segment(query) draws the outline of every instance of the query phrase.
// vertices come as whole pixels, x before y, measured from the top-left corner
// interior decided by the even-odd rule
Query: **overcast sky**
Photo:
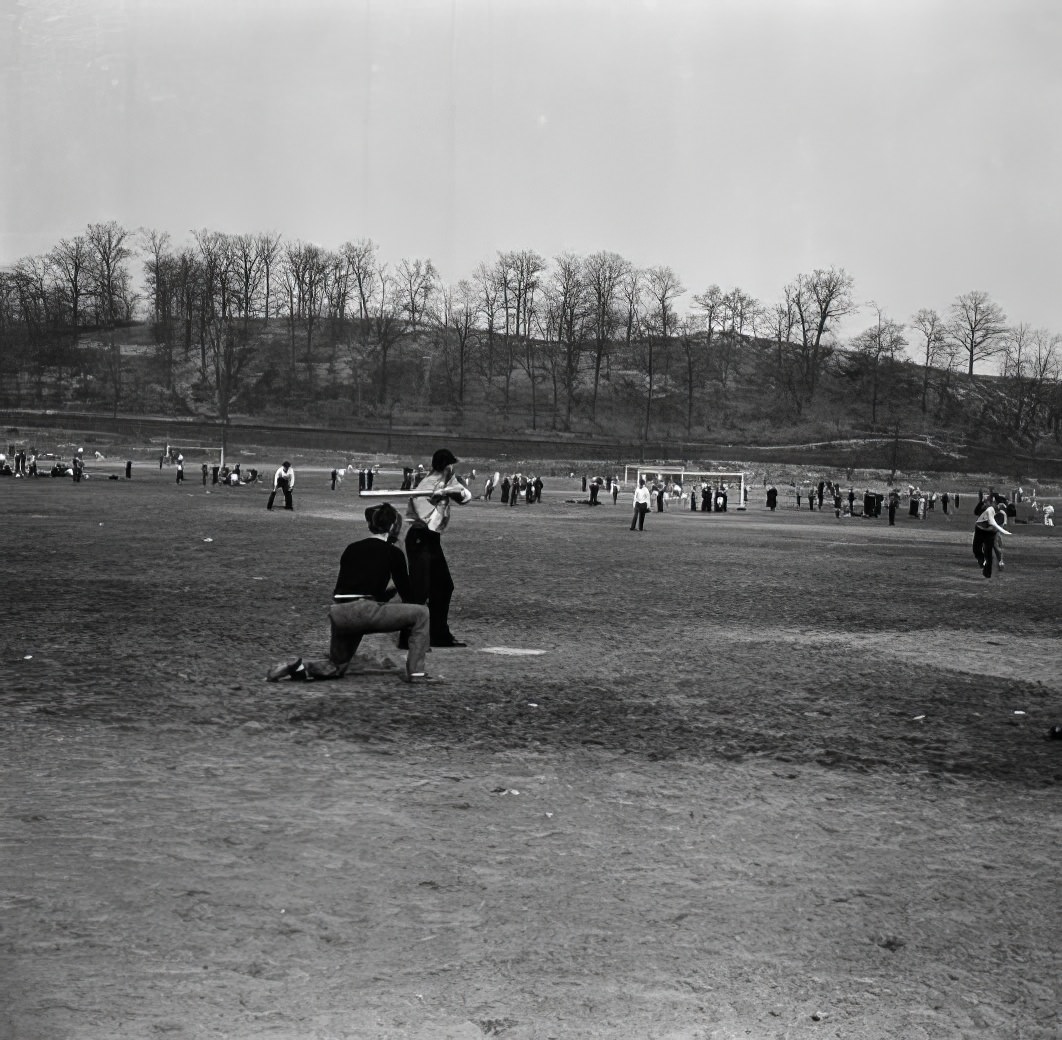
[[[738,286],[769,303],[798,272],[837,265],[855,276],[857,295],[904,322],[921,306],[944,310],[959,292],[983,288],[1003,305],[1009,318],[1062,332],[1062,4],[1053,0],[201,0],[0,0],[4,138],[0,167],[0,264],[39,252],[101,220],[167,231],[179,246],[198,228],[237,233],[272,230],[330,248],[371,237],[387,261],[430,257],[450,284],[502,250],[531,249],[550,259],[563,252],[615,251],[640,266],[669,264],[691,292]],[[850,331],[871,323],[866,310]]]

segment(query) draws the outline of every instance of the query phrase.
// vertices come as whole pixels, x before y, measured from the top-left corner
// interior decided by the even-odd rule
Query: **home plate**
[[[546,654],[546,650],[499,646],[481,648],[482,652],[508,656],[529,656]]]

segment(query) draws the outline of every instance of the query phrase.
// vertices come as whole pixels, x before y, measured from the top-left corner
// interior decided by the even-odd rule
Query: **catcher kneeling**
[[[437,683],[443,680],[425,674],[425,658],[429,645],[430,616],[427,606],[407,602],[412,598],[405,555],[395,544],[402,526],[402,517],[388,502],[365,510],[370,537],[349,544],[342,554],[338,576],[329,613],[331,635],[328,660],[304,662],[301,657],[286,659],[268,670],[267,679],[323,680],[343,677],[348,669],[365,634],[409,630],[408,655],[404,672],[398,673],[405,681],[413,683]],[[402,603],[390,602],[397,591]]]

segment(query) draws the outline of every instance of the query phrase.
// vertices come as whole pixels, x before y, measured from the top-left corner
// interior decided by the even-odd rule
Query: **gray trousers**
[[[426,655],[429,645],[429,612],[427,606],[402,603],[382,603],[369,599],[334,604],[329,611],[331,634],[328,662],[308,662],[307,669],[313,678],[341,677],[350,665],[365,634],[410,630],[408,655],[406,668],[409,674],[424,672]]]

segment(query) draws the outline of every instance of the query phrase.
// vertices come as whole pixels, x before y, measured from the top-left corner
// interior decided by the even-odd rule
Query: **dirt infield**
[[[450,622],[469,649],[433,652],[428,664],[448,685],[410,689],[388,672],[398,652],[383,636],[365,642],[366,669],[337,682],[266,684],[265,667],[288,652],[324,654],[328,598],[342,546],[365,531],[355,490],[330,491],[326,471],[299,470],[295,513],[265,512],[266,488],[206,488],[145,467],[125,482],[90,464],[90,479],[0,482],[5,558],[0,620],[3,792],[0,869],[0,1040],[130,1040],[142,1038],[598,1038],[1005,1038],[1043,1040],[1060,1036],[1059,800],[1062,742],[1043,738],[1062,718],[1062,544],[1052,529],[1019,527],[1006,545],[1006,570],[986,582],[969,552],[972,519],[837,520],[831,512],[650,513],[643,534],[629,532],[629,505],[579,506],[576,482],[549,480],[540,506],[476,502],[456,512],[445,542],[458,587]]]

